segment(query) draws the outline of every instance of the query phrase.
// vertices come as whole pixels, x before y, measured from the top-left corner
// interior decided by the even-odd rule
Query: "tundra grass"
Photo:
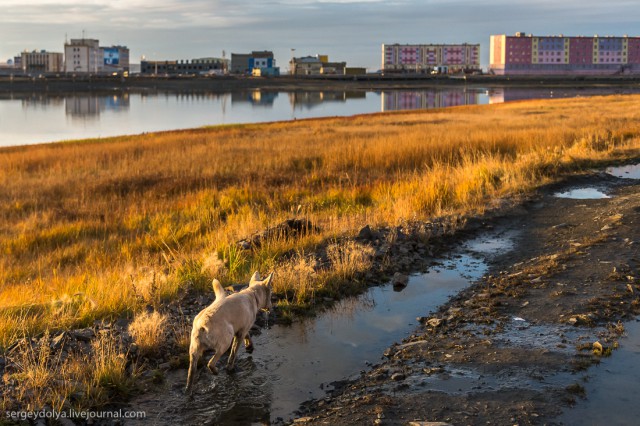
[[[494,200],[524,193],[566,174],[640,155],[640,96],[611,96],[593,98],[518,102],[506,104],[249,125],[227,126],[84,141],[0,149],[0,347],[6,347],[17,338],[51,329],[83,326],[99,318],[133,315],[149,304],[156,307],[192,288],[209,291],[212,276],[227,284],[247,280],[253,270],[277,270],[276,290],[295,306],[309,304],[316,292],[340,292],[355,271],[369,267],[365,255],[354,254],[358,247],[332,248],[335,269],[318,273],[308,263],[307,257],[319,244],[356,233],[363,225],[382,226],[452,214],[479,214]],[[308,236],[270,241],[253,251],[239,250],[236,241],[291,217],[306,217],[321,230]]]

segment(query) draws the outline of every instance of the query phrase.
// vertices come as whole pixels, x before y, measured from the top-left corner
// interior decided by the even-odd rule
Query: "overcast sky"
[[[519,31],[541,35],[619,35],[640,36],[640,5],[637,0],[491,0],[487,1],[461,0],[252,0],[0,0],[0,63],[26,49],[62,52],[65,39],[86,37],[99,39],[102,46],[119,44],[128,46],[131,52],[131,62],[138,63],[143,54],[149,59],[188,59],[227,55],[255,50],[273,50],[279,66],[286,68],[293,47],[297,56],[328,54],[331,61],[347,61],[348,66],[363,66],[373,70],[380,68],[382,43],[481,43],[481,64],[487,67],[489,52],[489,35],[494,34],[512,34]]]

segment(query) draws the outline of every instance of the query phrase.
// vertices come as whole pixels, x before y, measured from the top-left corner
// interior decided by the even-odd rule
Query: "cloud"
[[[379,68],[381,43],[453,43],[460,42],[481,43],[482,57],[488,57],[489,35],[522,31],[535,34],[637,34],[637,23],[640,19],[640,8],[632,0],[612,0],[607,2],[592,0],[539,0],[535,2],[520,0],[491,0],[484,2],[472,0],[235,0],[0,0],[0,60],[4,60],[24,49],[45,49],[61,51],[65,33],[71,38],[79,37],[85,29],[87,37],[98,38],[105,44],[123,43],[132,49],[132,59],[143,53],[176,59],[220,55],[223,49],[232,52],[269,49],[274,51],[280,65],[285,67],[290,55],[290,48],[296,48],[296,55],[326,53],[336,60],[345,60],[354,65]]]

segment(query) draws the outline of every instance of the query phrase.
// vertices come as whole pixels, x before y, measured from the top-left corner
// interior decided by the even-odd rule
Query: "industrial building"
[[[273,52],[269,51],[254,51],[249,54],[243,54],[231,53],[231,64],[230,73],[235,74],[240,74],[258,76],[277,76],[280,72],[279,67],[277,67]]]
[[[290,62],[290,73],[293,75],[303,76],[324,75],[345,75],[346,69],[346,62],[329,62],[328,55],[316,55],[297,58],[292,58]]]
[[[64,71],[68,73],[73,73],[110,74],[116,72],[120,73],[129,71],[129,49],[125,46],[120,46],[100,47],[97,39],[72,39],[64,44],[64,52],[65,60]]]
[[[228,59],[218,58],[200,58],[189,60],[172,60],[154,61],[142,60],[140,73],[144,75],[222,75],[226,73],[229,63]]]
[[[387,72],[424,73],[441,73],[445,74],[476,71],[480,70],[480,44],[382,44],[382,71]]]
[[[44,50],[38,51],[29,52],[26,51],[21,53],[20,62],[20,69],[25,73],[57,73],[62,72],[64,67],[63,54],[55,52],[48,52]]]
[[[610,36],[602,37],[596,35],[592,37],[574,36],[535,36],[519,32],[513,36],[501,35],[491,35],[490,40],[490,72],[497,75],[609,75],[636,74],[640,73],[640,37],[614,37]]]

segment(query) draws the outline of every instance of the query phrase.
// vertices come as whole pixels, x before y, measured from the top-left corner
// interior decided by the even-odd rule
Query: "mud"
[[[605,173],[592,173],[543,189],[536,198],[490,222],[495,229],[514,233],[514,250],[502,254],[503,248],[487,246],[487,252],[497,255],[487,259],[490,268],[487,274],[434,311],[425,311],[423,324],[408,337],[386,349],[384,360],[323,398],[309,401],[300,409],[298,423],[342,425],[403,424],[410,422],[444,422],[457,425],[560,424],[631,424],[638,417],[632,395],[637,394],[637,378],[632,371],[640,360],[637,316],[640,312],[638,269],[640,234],[638,219],[640,212],[640,183],[636,180],[613,177],[617,175],[629,176],[631,169],[609,170]],[[594,188],[608,196],[566,198],[556,196],[580,188]]]
[[[377,361],[384,350],[400,336],[408,334],[418,323],[417,317],[427,310],[433,310],[487,271],[487,264],[479,258],[479,253],[488,247],[510,247],[512,235],[500,236],[493,233],[471,241],[451,259],[442,259],[427,272],[411,275],[406,287],[397,292],[390,285],[374,287],[361,296],[344,299],[317,316],[288,325],[275,324],[263,330],[254,340],[256,351],[250,356],[241,356],[240,367],[232,376],[223,375],[216,377],[202,372],[193,400],[186,399],[182,391],[187,369],[181,369],[168,373],[164,383],[152,391],[133,400],[131,405],[146,412],[149,419],[158,424],[165,422],[186,423],[241,424],[260,421],[278,423],[291,420],[301,403],[311,398],[323,398],[326,391],[341,385],[344,379],[370,369],[372,361]]]

